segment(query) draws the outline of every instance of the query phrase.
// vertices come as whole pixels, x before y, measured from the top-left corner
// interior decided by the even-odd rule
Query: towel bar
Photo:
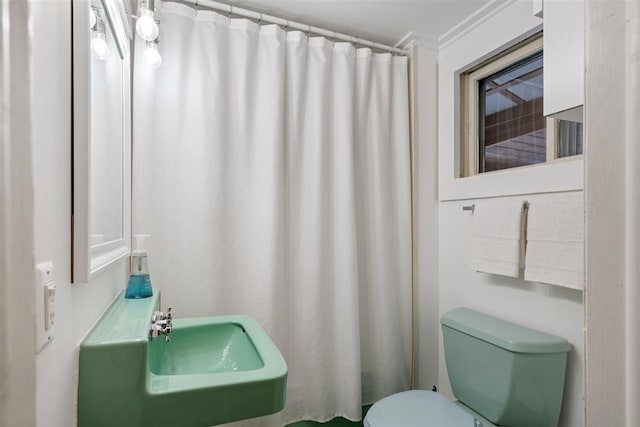
[[[475,204],[471,204],[473,205],[467,205],[462,207],[462,210],[465,211],[471,211],[471,213],[473,213],[475,209]],[[524,201],[524,209],[528,209],[530,205],[528,201]]]

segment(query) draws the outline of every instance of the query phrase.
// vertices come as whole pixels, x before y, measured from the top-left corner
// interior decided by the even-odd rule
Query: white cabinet
[[[582,107],[584,103],[584,0],[544,0],[543,4],[544,58],[544,115],[575,121],[582,121]]]

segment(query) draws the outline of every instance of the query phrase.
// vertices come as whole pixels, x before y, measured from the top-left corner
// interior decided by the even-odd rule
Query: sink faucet
[[[170,342],[170,335],[172,328],[172,318],[171,307],[169,307],[166,314],[160,311],[155,311],[152,315],[149,333],[150,338],[152,339],[156,337],[159,337],[164,334],[166,342]]]

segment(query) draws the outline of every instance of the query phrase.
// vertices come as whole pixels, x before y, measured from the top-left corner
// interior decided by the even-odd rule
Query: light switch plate
[[[35,287],[36,309],[36,353],[38,353],[43,349],[45,345],[52,341],[54,336],[55,304],[55,292],[54,269],[53,262],[47,261],[36,265],[36,282]]]

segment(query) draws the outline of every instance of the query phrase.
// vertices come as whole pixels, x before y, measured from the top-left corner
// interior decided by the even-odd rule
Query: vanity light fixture
[[[142,0],[140,4],[140,15],[137,20],[136,25],[136,31],[140,37],[148,42],[152,42],[158,37],[159,29],[154,17],[154,0]]]
[[[158,51],[158,40],[159,30],[158,25],[159,21],[156,21],[154,17],[155,4],[155,0],[140,0],[139,5],[139,16],[137,17],[136,28],[136,32],[142,39],[146,41],[146,48],[143,54],[143,60],[150,67],[155,69],[161,66],[162,62],[162,59]]]
[[[100,15],[98,10],[91,9],[92,16],[95,16],[95,23],[92,27],[91,49],[98,59],[102,60],[102,61],[106,60],[109,54],[109,47],[106,41],[105,23],[104,20]]]
[[[148,66],[155,69],[159,68],[162,64],[162,60],[161,56],[158,51],[158,40],[154,41],[147,41],[146,45],[147,45],[145,52],[143,54],[143,59]]]

